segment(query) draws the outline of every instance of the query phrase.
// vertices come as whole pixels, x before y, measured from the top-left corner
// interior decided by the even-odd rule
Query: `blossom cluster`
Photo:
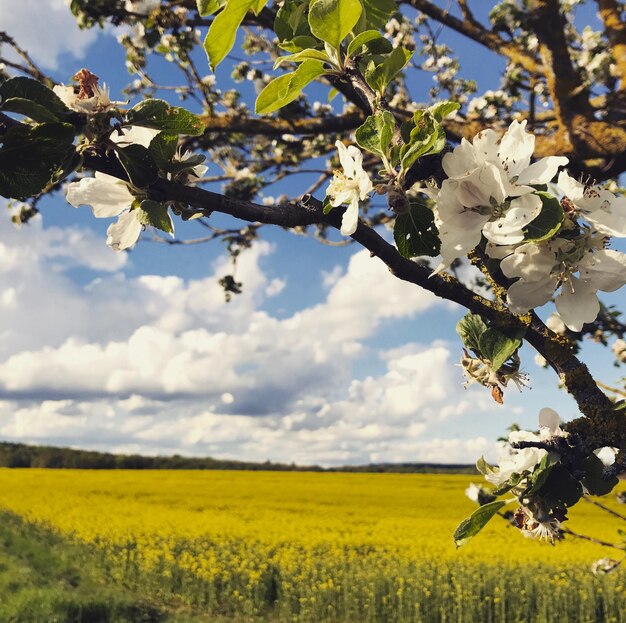
[[[553,493],[544,497],[542,488],[549,480],[552,469],[561,463],[563,451],[567,452],[569,434],[561,428],[559,414],[549,408],[542,408],[539,415],[539,431],[514,430],[509,433],[507,442],[502,446],[497,466],[491,466],[483,461],[482,469],[485,479],[495,489],[491,490],[472,483],[466,490],[466,495],[481,506],[495,500],[498,495],[509,491],[514,497],[507,502],[517,502],[518,508],[510,517],[511,521],[527,537],[553,542],[562,537],[562,524],[567,518],[567,504],[555,499]],[[607,447],[594,451],[594,460],[606,467],[615,462],[615,449]],[[581,491],[579,496],[587,490],[582,484],[577,484]]]
[[[545,157],[531,164],[535,142],[534,135],[526,131],[526,121],[513,121],[503,136],[491,129],[480,132],[471,142],[465,139],[451,152],[444,156],[442,165],[447,177],[439,187],[431,186],[426,190],[436,205],[435,212],[441,245],[442,260],[435,272],[442,272],[456,259],[464,256],[486,239],[486,252],[490,258],[501,260],[501,269],[505,276],[514,281],[508,289],[507,304],[514,313],[523,314],[550,301],[556,295],[556,307],[565,325],[573,331],[580,331],[584,323],[594,321],[600,309],[596,291],[614,291],[626,283],[626,255],[606,248],[610,236],[626,237],[626,197],[618,196],[600,187],[583,184],[561,169],[557,182],[557,194],[562,195],[563,214],[553,231],[534,236],[529,234],[529,227],[546,209],[546,203],[555,198],[545,190],[560,168],[568,164],[568,158],[556,156]]]

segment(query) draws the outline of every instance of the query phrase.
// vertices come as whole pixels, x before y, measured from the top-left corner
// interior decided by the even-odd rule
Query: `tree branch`
[[[626,96],[626,24],[621,17],[621,10],[616,0],[596,0],[599,7],[599,13],[605,27],[605,31],[611,45],[612,53],[620,80],[619,91],[623,96]]]
[[[540,63],[531,55],[527,53],[514,44],[507,41],[494,32],[483,27],[475,19],[468,19],[462,20],[452,15],[446,10],[440,8],[428,0],[405,0],[405,3],[415,8],[425,14],[496,53],[507,57],[516,64],[522,67],[529,72],[535,74],[542,73],[543,69]]]

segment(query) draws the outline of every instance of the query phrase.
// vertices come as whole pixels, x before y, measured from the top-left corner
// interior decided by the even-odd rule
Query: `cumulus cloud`
[[[88,47],[97,38],[97,30],[80,30],[70,10],[68,0],[2,0],[2,12],[0,16],[0,30],[6,31],[22,48],[27,50],[32,57],[44,70],[56,70],[59,65],[59,57],[66,53],[78,59],[83,58]]]
[[[244,293],[227,304],[217,280],[232,269],[227,257],[206,266],[206,278],[190,279],[172,275],[126,276],[129,255],[112,253],[98,236],[83,228],[45,228],[38,218],[22,231],[4,227],[0,247],[0,271],[6,286],[0,298],[0,317],[5,333],[0,336],[0,433],[4,438],[142,453],[180,453],[244,459],[330,464],[378,461],[467,461],[491,446],[480,432],[463,442],[445,435],[445,422],[455,421],[474,407],[487,412],[494,408],[485,392],[463,389],[446,342],[412,343],[379,352],[378,373],[354,380],[351,367],[362,358],[378,355],[363,342],[375,336],[384,322],[411,319],[436,306],[446,310],[445,303],[411,285],[391,278],[384,265],[361,250],[328,278],[320,272],[320,302],[280,320],[262,309],[267,298],[288,295],[288,282],[280,276],[269,279],[262,268],[276,250],[264,241],[240,256],[236,276],[245,283]],[[84,273],[79,281],[74,278],[77,268]]]

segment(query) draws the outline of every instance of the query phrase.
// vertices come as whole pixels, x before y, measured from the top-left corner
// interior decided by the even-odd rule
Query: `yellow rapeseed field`
[[[456,551],[451,537],[457,523],[476,508],[465,496],[463,490],[476,477],[447,475],[246,472],[226,471],[148,471],[0,470],[0,507],[100,549],[114,577],[158,588],[190,603],[203,604],[217,612],[248,616],[277,616],[290,621],[351,621],[626,620],[620,614],[626,604],[626,579],[619,572],[598,580],[588,569],[594,560],[609,555],[619,559],[621,552],[570,538],[555,546],[528,540],[501,518],[495,518],[480,537]],[[570,530],[614,542],[624,522],[583,501],[571,511]],[[613,497],[601,501],[619,511],[620,507]]]

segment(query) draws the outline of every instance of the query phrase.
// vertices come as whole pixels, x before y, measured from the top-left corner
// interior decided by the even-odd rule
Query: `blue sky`
[[[237,275],[244,283],[244,293],[227,305],[215,281],[230,269],[221,243],[173,247],[144,240],[129,254],[116,254],[103,244],[108,222],[94,219],[88,207],[74,209],[59,196],[42,204],[42,216],[18,231],[6,220],[0,229],[0,327],[0,438],[126,452],[183,454],[332,465],[376,461],[473,462],[481,453],[494,456],[496,438],[513,422],[532,429],[541,406],[554,407],[566,420],[576,415],[574,402],[558,389],[555,375],[536,366],[530,349],[523,350],[523,367],[530,375],[532,389],[519,393],[514,387],[505,393],[505,406],[496,405],[481,387],[464,388],[458,361],[462,348],[453,327],[464,311],[391,277],[383,266],[355,246],[335,248],[278,229],[264,228],[260,245],[243,254]],[[0,28],[14,35],[57,80],[65,82],[84,65],[107,82],[114,100],[129,80],[113,30],[78,32],[63,0],[4,0]],[[496,87],[502,63],[444,30],[440,38],[459,49],[464,76],[478,79],[479,91]],[[583,353],[594,374],[607,383],[615,383],[624,373],[613,366],[608,352],[588,343]],[[605,295],[606,302],[625,306],[624,294]],[[178,236],[195,236],[198,231],[177,223]],[[288,188],[296,195],[302,178]],[[163,68],[162,81],[173,79]]]

